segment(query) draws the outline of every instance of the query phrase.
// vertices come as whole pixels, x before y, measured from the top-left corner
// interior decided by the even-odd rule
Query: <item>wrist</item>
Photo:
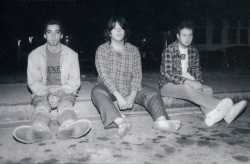
[[[136,90],[132,90],[129,96],[133,98],[135,98],[137,94],[137,91]]]
[[[114,91],[113,94],[117,100],[123,98],[123,97],[119,91]]]

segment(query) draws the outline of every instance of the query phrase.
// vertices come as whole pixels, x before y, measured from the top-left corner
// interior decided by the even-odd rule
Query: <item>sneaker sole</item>
[[[88,120],[79,120],[75,122],[79,125],[78,126],[77,128],[73,128],[62,130],[60,130],[56,133],[57,139],[62,140],[64,140],[72,138],[79,138],[85,135],[90,131],[91,127],[91,122]],[[82,128],[83,126],[84,128],[84,129]]]
[[[13,136],[17,141],[27,144],[31,144],[37,142],[49,140],[51,139],[53,135],[51,131],[40,131],[32,129],[30,126],[19,126],[21,127],[17,127],[13,132]],[[24,138],[19,137],[18,135],[18,131],[21,129],[26,129],[26,135],[28,135],[27,139],[24,139],[26,138],[25,135],[24,136],[23,134]]]

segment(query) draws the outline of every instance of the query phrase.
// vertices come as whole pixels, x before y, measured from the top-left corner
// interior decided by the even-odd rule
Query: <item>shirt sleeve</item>
[[[194,61],[192,66],[191,71],[193,73],[191,73],[194,77],[196,81],[204,82],[203,81],[201,76],[200,65],[200,59],[198,50],[195,49],[195,55],[193,61]]]
[[[36,55],[31,53],[28,58],[27,76],[28,85],[33,94],[34,94],[38,96],[43,96],[47,94],[48,94],[49,91],[47,87],[42,81],[43,78],[41,69],[38,64],[39,60],[37,57],[34,56]]]
[[[98,74],[99,77],[104,84],[109,90],[112,93],[117,90],[118,90],[118,88],[116,84],[112,79],[109,74],[109,71],[107,66],[108,64],[107,57],[109,52],[108,51],[108,50],[103,47],[99,47],[96,52],[95,63]]]
[[[76,94],[81,84],[80,74],[80,70],[79,63],[78,54],[74,54],[72,57],[73,59],[71,63],[70,64],[70,68],[68,76],[67,83],[63,86],[62,87],[62,88],[67,94],[71,94],[72,93]]]
[[[162,55],[162,59],[164,63],[164,67],[165,69],[164,74],[166,79],[171,82],[175,84],[183,84],[186,79],[186,78],[183,77],[179,74],[174,72],[173,67],[173,62],[174,62],[172,57],[172,53],[173,53],[170,49],[166,49],[163,53]]]
[[[132,78],[131,83],[131,90],[134,90],[141,91],[142,87],[141,88],[142,76],[141,60],[140,54],[137,48],[135,48],[135,56],[133,62]]]

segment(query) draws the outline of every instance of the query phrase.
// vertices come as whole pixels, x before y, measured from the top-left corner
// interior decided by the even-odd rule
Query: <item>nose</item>
[[[117,31],[120,32],[121,30],[121,28],[117,28]]]
[[[55,32],[52,32],[52,37],[55,37]]]

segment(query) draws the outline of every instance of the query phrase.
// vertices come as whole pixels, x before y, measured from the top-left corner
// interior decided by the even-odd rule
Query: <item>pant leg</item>
[[[70,95],[65,95],[62,99],[58,104],[57,108],[58,112],[57,120],[59,125],[61,125],[69,120],[77,121],[77,117],[75,111],[73,109],[74,103],[75,105],[76,95],[72,94],[68,94]]]
[[[213,96],[213,91],[211,87],[204,85],[202,87],[202,91],[205,95],[206,94],[210,96]],[[207,108],[201,105],[200,107],[204,115],[205,115],[214,109],[208,108]]]
[[[114,104],[115,98],[109,91],[105,85],[101,83],[98,83],[93,89],[91,95],[92,101],[95,106],[100,114],[101,118],[105,128],[110,128],[117,127],[117,126],[114,122],[114,121],[116,118],[121,117],[121,115],[119,111]]]
[[[172,83],[168,83],[164,85],[160,90],[162,96],[167,96],[171,97],[176,98],[187,100],[195,103],[199,105],[209,109],[213,109],[217,106],[220,101],[220,100],[216,98],[201,91],[197,90],[189,85],[185,84],[176,85]]]
[[[48,102],[47,97],[45,97],[35,96],[32,100],[32,104],[34,107],[34,111],[31,118],[31,125],[38,124],[42,124],[49,127],[51,119],[50,114],[51,108]]]
[[[163,116],[165,116],[168,120],[169,118],[169,117],[165,110],[165,107],[161,96],[159,91],[155,88],[144,84],[142,86],[142,91],[139,91],[135,99],[135,103],[139,104],[140,105],[144,106],[149,113],[153,119],[155,121],[158,117]]]

